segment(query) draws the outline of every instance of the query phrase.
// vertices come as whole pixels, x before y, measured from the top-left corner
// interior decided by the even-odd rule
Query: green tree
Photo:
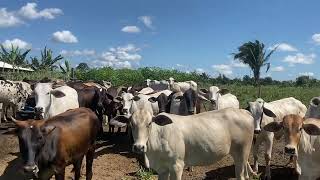
[[[88,71],[90,69],[87,63],[80,63],[76,68],[76,70],[84,71]]]
[[[67,60],[65,60],[64,64],[64,68],[60,63],[59,65],[60,69],[64,75],[65,77],[65,79],[66,81],[70,79],[71,74],[71,70],[69,61]]]
[[[272,54],[276,51],[277,47],[276,47],[269,52],[266,51],[265,46],[262,42],[261,42],[257,40],[253,42],[250,41],[240,46],[237,53],[233,53],[235,61],[236,60],[238,60],[243,63],[248,65],[251,69],[253,73],[254,80],[254,84],[259,87],[258,88],[258,97],[261,97],[261,85],[260,81],[261,69],[263,66],[267,66],[266,72],[269,70],[270,66],[269,60]]]
[[[1,61],[5,63],[11,64],[13,67],[13,72],[15,68],[17,68],[19,72],[19,68],[16,67],[26,67],[28,66],[28,62],[26,59],[27,54],[32,50],[30,49],[29,49],[23,52],[21,50],[18,46],[16,47],[15,47],[12,45],[10,50],[8,50],[2,45],[0,45],[1,46],[0,55],[0,61]],[[3,66],[3,72],[4,70],[4,64]]]
[[[47,49],[47,47],[46,46],[42,52],[41,50],[41,57],[40,61],[37,57],[32,57],[31,60],[31,68],[34,70],[48,70],[52,71],[52,70],[57,68],[58,66],[55,64],[59,61],[64,58],[60,55],[53,57],[53,54],[51,49]]]

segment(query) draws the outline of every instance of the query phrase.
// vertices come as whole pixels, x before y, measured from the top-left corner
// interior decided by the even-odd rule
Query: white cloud
[[[278,43],[280,44],[275,44],[267,49],[271,50],[277,47],[277,51],[282,51],[293,52],[298,51],[296,48],[289,44],[285,43]]]
[[[110,49],[104,52],[103,52],[98,56],[98,60],[93,61],[95,67],[96,66],[109,66],[117,68],[132,68],[132,63],[136,63],[137,64],[142,58],[142,56],[138,53],[141,49],[136,47],[134,44],[127,44],[129,45],[108,48]]]
[[[232,67],[241,68],[245,68],[249,66],[243,63],[239,62],[238,62],[234,60],[231,60],[231,65]]]
[[[62,10],[57,8],[47,8],[40,11],[37,10],[37,4],[35,3],[27,3],[25,6],[21,7],[21,8],[18,12],[19,15],[27,19],[37,19],[42,18],[49,19],[53,19],[57,16],[63,14]]]
[[[177,67],[185,67],[185,65],[180,64],[176,64]]]
[[[308,55],[305,55],[301,53],[297,53],[296,55],[289,55],[282,61],[285,62],[289,63],[290,66],[294,66],[296,64],[313,64],[314,62],[315,57],[316,59],[316,54],[313,53]]]
[[[28,43],[24,41],[17,38],[10,40],[6,40],[1,44],[7,49],[11,49],[12,45],[14,47],[18,47],[22,49],[27,49],[31,48],[31,44]]]
[[[232,68],[231,65],[221,64],[219,65],[214,65],[211,67],[215,70],[219,72],[218,73],[226,75],[230,75],[233,74]]]
[[[8,12],[6,8],[0,8],[0,28],[9,27],[13,27],[18,25],[23,24],[23,22],[20,18],[16,16],[14,12]]]
[[[271,71],[276,72],[282,72],[286,69],[282,66],[277,66],[272,68],[271,67]]]
[[[140,33],[141,31],[139,27],[135,26],[126,26],[121,29],[122,32],[131,33]]]
[[[314,76],[314,73],[312,72],[303,72],[298,74],[301,76]]]
[[[314,34],[312,37],[313,42],[316,44],[320,45],[320,33],[318,34]]]
[[[60,52],[61,55],[69,57],[76,56],[93,56],[97,53],[93,50],[83,49],[85,50],[75,50],[71,51],[63,50]]]
[[[57,42],[66,43],[77,43],[78,41],[77,37],[73,35],[70,31],[64,30],[62,31],[58,31],[54,33],[53,32],[53,36],[52,39]]]
[[[197,73],[201,73],[205,72],[204,69],[200,68],[197,68],[196,71]]]
[[[152,18],[149,16],[140,16],[138,19],[142,22],[143,22],[144,25],[149,28],[152,29],[154,28],[152,24],[153,22],[152,23]]]
[[[13,11],[9,11],[8,12],[6,8],[0,8],[0,28],[12,27],[20,25],[25,23],[24,20],[31,20],[43,18],[46,19],[53,19],[59,15],[63,14],[62,10],[58,8],[46,8],[42,10],[37,10],[37,4],[35,3],[28,3],[24,6],[22,6],[19,10]]]

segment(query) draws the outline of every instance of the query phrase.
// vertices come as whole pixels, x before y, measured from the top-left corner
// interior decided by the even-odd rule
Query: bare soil
[[[127,180],[135,179],[139,179],[136,174],[140,167],[140,160],[141,158],[131,152],[131,148],[127,137],[125,133],[121,131],[121,133],[110,135],[109,133],[105,133],[104,139],[98,143],[98,145],[93,166],[93,180],[119,180],[123,179]],[[0,129],[0,154],[0,180],[16,180],[25,179],[21,171],[21,161],[19,154],[18,140],[16,136],[7,132],[6,128]],[[211,179],[217,179],[222,180],[234,178],[234,167],[232,158],[228,156],[211,166],[198,167],[194,167],[193,173],[185,170],[183,175],[183,179],[193,180],[204,179],[208,180]],[[298,179],[293,169],[292,166],[287,167],[288,157],[283,156],[283,148],[282,139],[279,141],[274,141],[272,160],[272,179],[279,180],[291,180]],[[263,147],[261,147],[261,151],[259,161],[261,165],[259,171],[264,172],[264,158]],[[66,179],[73,179],[72,166],[69,166],[66,171]],[[82,170],[82,179],[85,179],[85,167]],[[252,157],[250,157],[250,161],[252,164]],[[263,173],[262,175],[259,177],[263,177]],[[154,177],[156,178],[156,173]]]

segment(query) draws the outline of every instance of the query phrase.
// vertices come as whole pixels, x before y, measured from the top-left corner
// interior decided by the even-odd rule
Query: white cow
[[[205,89],[200,89],[199,91],[200,97],[204,96],[204,98],[205,98],[211,102],[209,110],[217,110],[226,108],[230,107],[239,108],[239,102],[236,96],[230,93],[229,92],[227,89],[220,89],[216,86],[212,86],[208,88],[210,89],[209,90]]]
[[[64,112],[70,109],[78,108],[79,106],[78,98],[78,94],[76,90],[68,86],[63,86],[53,89],[52,85],[54,84],[52,83],[37,83],[34,90],[36,103],[36,108],[35,106],[36,111],[42,112],[43,119],[47,119]]]
[[[311,99],[310,102],[307,112],[305,116],[307,118],[316,118],[320,119],[320,97],[315,97]]]
[[[133,151],[140,153],[145,153],[149,162],[150,168],[154,169],[158,174],[160,180],[169,179],[180,180],[185,166],[204,166],[212,164],[218,161],[229,154],[233,157],[235,165],[235,170],[236,178],[242,180],[248,177],[247,161],[249,156],[253,135],[254,126],[251,114],[244,110],[232,108],[222,109],[224,110],[206,112],[199,114],[188,116],[184,116],[162,113],[155,117],[149,110],[143,109],[139,109],[129,118],[125,116],[119,116],[111,121],[119,121],[123,123],[130,123],[132,126],[132,132],[134,140]]]
[[[266,125],[264,128],[266,131],[275,132],[282,130],[285,137],[285,146],[284,150],[286,154],[295,157],[297,161],[296,167],[297,171],[300,175],[299,180],[314,180],[320,177],[320,141],[320,120],[312,118],[304,119],[297,115],[289,115],[285,116],[282,122],[272,122]]]
[[[176,92],[180,92],[180,91],[184,93],[186,91],[191,88],[196,91],[197,89],[197,83],[193,81],[177,82],[175,82],[174,78],[170,77],[172,78],[169,78],[170,87],[171,91]]]
[[[254,133],[257,134],[256,141],[253,146],[254,166],[253,171],[258,172],[258,157],[259,147],[263,142],[265,146],[265,157],[266,165],[265,174],[266,178],[271,179],[270,168],[270,164],[272,149],[274,133],[265,131],[260,129],[267,124],[276,120],[272,117],[276,117],[281,120],[285,116],[291,114],[296,114],[304,117],[307,109],[305,105],[304,105],[298,100],[292,97],[266,103],[263,99],[259,98],[253,102],[249,102],[249,106],[247,109],[251,112],[254,119]]]
[[[159,81],[157,80],[152,80],[148,79],[146,80],[145,80],[147,88],[148,87],[150,87],[156,91],[167,90],[165,89],[170,89],[170,85],[168,81],[164,80]]]
[[[10,105],[13,109],[13,113],[15,117],[15,115],[17,110],[19,110],[24,107],[24,106],[29,95],[31,95],[32,91],[31,87],[28,83],[20,81],[16,81],[0,80],[0,103],[3,103],[2,107],[2,111],[3,110],[1,114],[2,118],[6,121],[7,110]]]

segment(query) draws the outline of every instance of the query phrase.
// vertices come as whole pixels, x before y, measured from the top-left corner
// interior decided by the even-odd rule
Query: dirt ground
[[[104,140],[99,142],[93,166],[93,180],[124,180],[139,179],[136,174],[140,167],[137,155],[131,153],[131,148],[129,146],[126,134],[124,132],[114,135],[105,134]],[[17,137],[11,134],[0,134],[0,180],[16,180],[25,179],[21,171],[21,160],[19,156],[18,142]],[[211,179],[217,179],[221,180],[234,178],[234,169],[231,157],[227,157],[213,165],[202,167],[195,167],[193,172],[184,171],[183,179],[193,180],[204,179],[208,180]],[[285,164],[289,161],[287,157],[283,156],[283,144],[279,141],[275,140],[272,158],[272,179],[279,180],[292,180],[297,179],[292,166],[286,168]],[[264,163],[263,152],[261,152],[259,161],[261,165],[259,170],[263,173],[264,167]],[[66,179],[72,179],[73,175],[71,172],[72,167],[70,165],[66,171]],[[82,179],[85,179],[85,171],[83,167],[82,174]],[[0,128],[0,133],[4,133],[6,130]],[[252,157],[249,158],[252,165]]]

